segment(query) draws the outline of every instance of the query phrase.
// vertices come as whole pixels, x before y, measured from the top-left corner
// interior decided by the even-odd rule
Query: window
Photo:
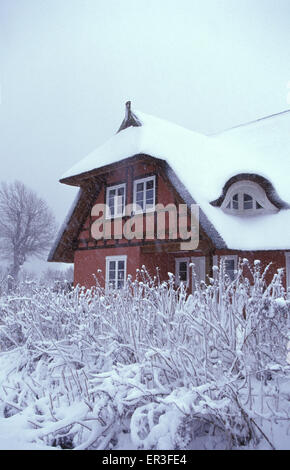
[[[133,200],[135,209],[135,213],[149,212],[155,210],[155,176],[154,176],[134,181],[134,198]]]
[[[247,194],[243,194],[243,209],[246,210],[253,209],[253,197]]]
[[[187,285],[188,285],[189,277],[189,258],[177,258],[175,261],[175,268],[176,274],[175,272],[176,283],[178,286],[181,282],[183,283]]]
[[[232,205],[233,209],[238,209],[238,194],[236,194],[233,196]],[[229,208],[230,206],[231,202],[230,204],[229,202]]]
[[[110,256],[106,258],[106,289],[121,289],[124,287],[126,278],[126,272],[127,256]]]
[[[114,186],[107,187],[106,194],[106,204],[109,211],[106,215],[106,218],[122,217],[124,214],[125,206],[125,202],[126,184],[122,184]]]
[[[222,256],[220,257],[221,261],[224,261],[224,265],[225,273],[230,279],[232,281],[234,280],[235,276],[235,272],[237,269],[237,263],[238,259],[237,255],[231,255],[233,256],[228,255],[226,256]]]
[[[277,212],[278,210],[269,200],[263,188],[257,183],[250,181],[240,181],[231,185],[228,191],[221,207],[226,212],[235,215],[247,216],[254,215]]]

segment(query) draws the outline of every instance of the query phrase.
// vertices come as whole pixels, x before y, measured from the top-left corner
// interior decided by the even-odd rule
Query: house
[[[290,286],[290,111],[286,111],[239,126],[213,136],[205,136],[152,116],[131,109],[131,103],[127,101],[125,117],[118,131],[112,138],[66,172],[59,182],[81,188],[49,254],[49,261],[74,263],[74,283],[89,287],[95,284],[94,276],[100,269],[103,285],[121,289],[128,274],[135,276],[136,270],[144,265],[153,276],[158,266],[160,279],[168,279],[168,272],[175,273],[177,283],[181,281],[186,282],[190,290],[194,287],[189,263],[194,262],[197,279],[206,280],[206,275],[212,275],[212,267],[224,258],[228,275],[232,278],[239,258],[247,258],[250,262],[259,259],[263,267],[272,262],[268,275],[269,279],[278,268],[285,268],[285,285]],[[165,210],[165,227],[162,238],[158,234],[156,210],[157,204],[162,204],[166,207],[186,207],[186,227],[190,228],[191,206],[197,203],[199,207],[199,239],[194,249],[181,247],[182,238],[179,230],[174,235],[170,227],[170,213]],[[137,230],[133,231],[132,219],[136,216],[141,224]],[[110,226],[111,238],[104,234],[104,225]],[[146,223],[151,224],[152,231],[146,236],[145,229]],[[124,228],[129,226],[132,237],[125,236]],[[93,232],[96,227],[100,234],[97,238]],[[103,213],[97,208],[105,206]],[[101,216],[104,224],[100,224]]]

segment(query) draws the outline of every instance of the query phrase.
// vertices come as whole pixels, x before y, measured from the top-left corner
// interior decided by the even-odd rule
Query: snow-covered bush
[[[179,449],[199,447],[203,445],[229,448],[247,445],[254,446],[261,440],[272,446],[271,427],[275,421],[284,424],[289,420],[289,367],[286,360],[290,309],[282,284],[283,271],[279,270],[269,285],[265,284],[265,275],[257,261],[253,267],[244,259],[240,264],[233,282],[227,278],[223,265],[214,268],[214,277],[207,283],[196,284],[196,290],[189,297],[182,283],[176,290],[172,273],[167,282],[160,282],[158,273],[153,280],[144,268],[138,272],[135,280],[129,278],[125,290],[107,293],[97,284],[91,291],[78,287],[69,292],[56,292],[52,288],[40,286],[36,282],[21,284],[12,295],[3,295],[0,300],[0,367],[2,371],[0,378],[0,413],[9,420],[17,417],[25,423],[26,439],[30,442],[65,448],[119,448],[128,435],[136,448]],[[244,266],[253,278],[249,279],[244,276]]]

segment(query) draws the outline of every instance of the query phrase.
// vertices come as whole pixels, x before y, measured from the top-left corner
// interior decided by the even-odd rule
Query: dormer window
[[[228,202],[227,209],[240,210],[246,210],[259,209],[264,208],[259,203],[259,202],[254,200],[253,196],[250,195],[245,193],[241,194],[237,193],[232,197],[232,201]]]
[[[254,215],[272,213],[279,211],[269,200],[263,188],[257,183],[250,181],[240,181],[231,185],[227,192],[226,196],[221,207],[226,213],[230,213],[234,215]]]

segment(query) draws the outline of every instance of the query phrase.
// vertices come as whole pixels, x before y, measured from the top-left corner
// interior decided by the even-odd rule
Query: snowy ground
[[[167,283],[157,283],[142,272],[136,281],[130,281],[125,291],[106,296],[98,286],[94,292],[77,290],[67,293],[29,283],[11,295],[2,294],[0,303],[0,449],[147,449],[165,450],[192,449],[290,449],[290,367],[286,360],[289,326],[289,302],[281,284],[280,272],[269,286],[265,286],[258,262],[253,269],[254,285],[246,282],[240,269],[234,282],[225,278],[222,268],[207,286],[202,284],[191,297],[186,296],[182,286],[176,291],[171,274]]]

